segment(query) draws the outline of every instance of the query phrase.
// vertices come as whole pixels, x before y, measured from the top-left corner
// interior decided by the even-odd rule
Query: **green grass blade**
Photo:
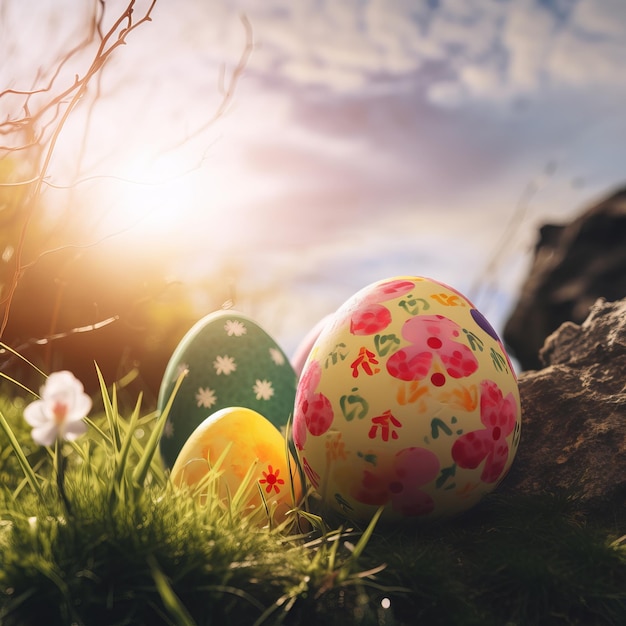
[[[287,465],[289,472],[289,484],[291,500],[294,506],[298,506],[302,503],[297,501],[295,490],[295,476],[298,475],[299,483],[302,487],[301,501],[305,499],[306,478],[304,471],[299,462],[296,448],[293,441],[292,432],[293,427],[292,420],[292,416],[290,413],[285,429],[285,456]]]
[[[28,482],[33,490],[38,496],[43,503],[44,501],[44,497],[40,486],[36,476],[29,462],[6,419],[0,410],[0,426],[5,433],[23,471]]]
[[[88,462],[89,458],[88,452],[84,450],[82,446],[78,444],[76,440],[68,441],[67,440],[67,444],[81,457],[81,459],[84,463]]]
[[[254,475],[258,466],[258,459],[251,464],[230,501],[232,509],[235,515],[239,515],[246,504],[246,502],[250,497],[255,485]]]
[[[338,550],[342,536],[343,531],[343,527],[340,527],[337,531],[332,533],[326,537],[326,542],[330,543],[330,549],[327,556],[328,568],[328,572],[331,573],[335,570],[335,565],[337,558]]]
[[[109,395],[102,373],[97,364],[95,364],[96,369],[106,416],[114,445],[114,453],[117,454],[121,448],[121,440],[118,422],[117,421],[116,393],[115,386],[113,386],[113,403]]]
[[[116,469],[115,480],[116,484],[121,484],[125,474],[127,461],[139,415],[142,398],[140,393],[135,408],[131,416],[128,431],[123,441],[122,448],[120,452]]]
[[[166,577],[159,567],[155,558],[151,555],[147,558],[150,568],[152,577],[155,583],[158,592],[166,609],[175,622],[177,626],[196,626],[196,623],[186,608],[175,593]]]
[[[3,372],[0,372],[0,377],[1,377],[31,394],[37,398],[40,396],[28,387]]]
[[[107,442],[111,445],[113,445],[113,441],[111,437],[104,432],[91,418],[85,416],[84,420],[87,425],[96,432],[98,433],[102,440]]]
[[[133,473],[132,479],[135,484],[140,486],[144,484],[147,475],[151,464],[158,447],[168,415],[176,395],[187,372],[182,372],[178,378],[172,393],[163,411],[157,418],[157,420],[143,453]]]
[[[379,507],[375,514],[373,516],[364,532],[355,546],[351,556],[352,559],[356,560],[360,557],[371,538],[380,517],[384,511],[384,507]]]
[[[15,350],[3,342],[0,342],[0,348],[6,350],[14,355],[20,359],[39,373],[45,378],[48,376],[40,369],[25,357]],[[32,393],[34,393],[19,383],[15,383]],[[1,375],[10,380],[13,380],[1,373],[0,374]]]

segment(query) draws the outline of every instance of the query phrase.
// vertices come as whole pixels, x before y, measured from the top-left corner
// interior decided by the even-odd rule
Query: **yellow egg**
[[[212,414],[196,428],[183,446],[171,471],[171,481],[178,487],[188,486],[204,503],[212,492],[224,502],[232,501],[244,483],[245,496],[242,503],[246,513],[258,511],[263,520],[264,500],[277,524],[284,521],[286,513],[298,503],[303,493],[295,463],[291,456],[288,468],[285,439],[278,429],[257,411],[242,407],[227,407]],[[213,467],[213,477],[220,475],[215,482],[209,475]]]

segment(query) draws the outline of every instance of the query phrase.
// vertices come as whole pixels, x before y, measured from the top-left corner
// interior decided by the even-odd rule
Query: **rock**
[[[539,351],[546,338],[564,322],[569,321],[580,324],[585,320],[592,304],[600,297],[613,301],[626,297],[626,188],[606,198],[566,225],[547,224],[541,227],[532,265],[517,302],[503,330],[503,339],[510,352],[518,361],[523,370],[540,368]]]
[[[581,325],[566,322],[546,340],[539,355],[546,367],[537,371],[522,372],[519,378],[522,413],[521,442],[512,468],[501,487],[504,491],[532,494],[548,491],[564,491],[573,493],[596,510],[623,510],[626,503],[626,299],[610,303],[600,298],[592,307],[589,316]]]

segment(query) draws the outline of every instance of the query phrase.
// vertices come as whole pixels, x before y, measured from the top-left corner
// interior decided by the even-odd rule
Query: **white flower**
[[[83,420],[91,410],[92,400],[85,392],[82,384],[70,371],[61,371],[50,374],[40,391],[40,399],[33,402],[24,409],[24,417],[28,424],[33,427],[32,438],[38,445],[50,446],[58,439],[74,440],[87,431],[87,426]]]
[[[269,350],[271,359],[274,363],[276,365],[282,365],[285,363],[285,359],[282,353],[279,349],[275,348],[270,348]]]
[[[228,375],[235,371],[237,367],[234,358],[227,355],[222,356],[217,356],[215,361],[213,362],[213,366],[215,370],[217,375],[222,375],[220,374]]]
[[[208,388],[199,388],[196,394],[197,407],[211,408],[217,401],[217,399],[214,390]]]
[[[257,400],[263,399],[264,400],[269,400],[274,394],[274,390],[271,381],[263,380],[262,381],[257,379],[253,388]]]
[[[247,333],[247,329],[241,321],[237,320],[227,320],[224,326],[224,330],[225,330],[228,336],[234,336],[238,337],[242,336]]]

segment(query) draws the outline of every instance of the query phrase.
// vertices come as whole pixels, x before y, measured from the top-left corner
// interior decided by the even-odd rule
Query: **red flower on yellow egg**
[[[351,367],[353,371],[351,375],[355,378],[358,377],[360,367],[368,377],[380,372],[380,368],[376,367],[372,368],[372,365],[376,365],[379,363],[376,357],[376,355],[365,347],[361,347],[357,359],[351,363]]]
[[[265,493],[270,494],[274,489],[275,493],[279,493],[280,489],[279,485],[284,485],[285,483],[284,479],[279,478],[280,470],[278,467],[275,471],[271,465],[268,466],[268,471],[262,471],[264,478],[259,480],[259,483],[265,485]]]
[[[398,439],[398,434],[395,428],[402,428],[402,423],[395,417],[394,417],[390,410],[386,410],[382,415],[371,418],[372,425],[369,431],[368,435],[370,439],[376,438],[380,431],[380,435],[383,441],[389,441],[390,435],[392,439]]]

